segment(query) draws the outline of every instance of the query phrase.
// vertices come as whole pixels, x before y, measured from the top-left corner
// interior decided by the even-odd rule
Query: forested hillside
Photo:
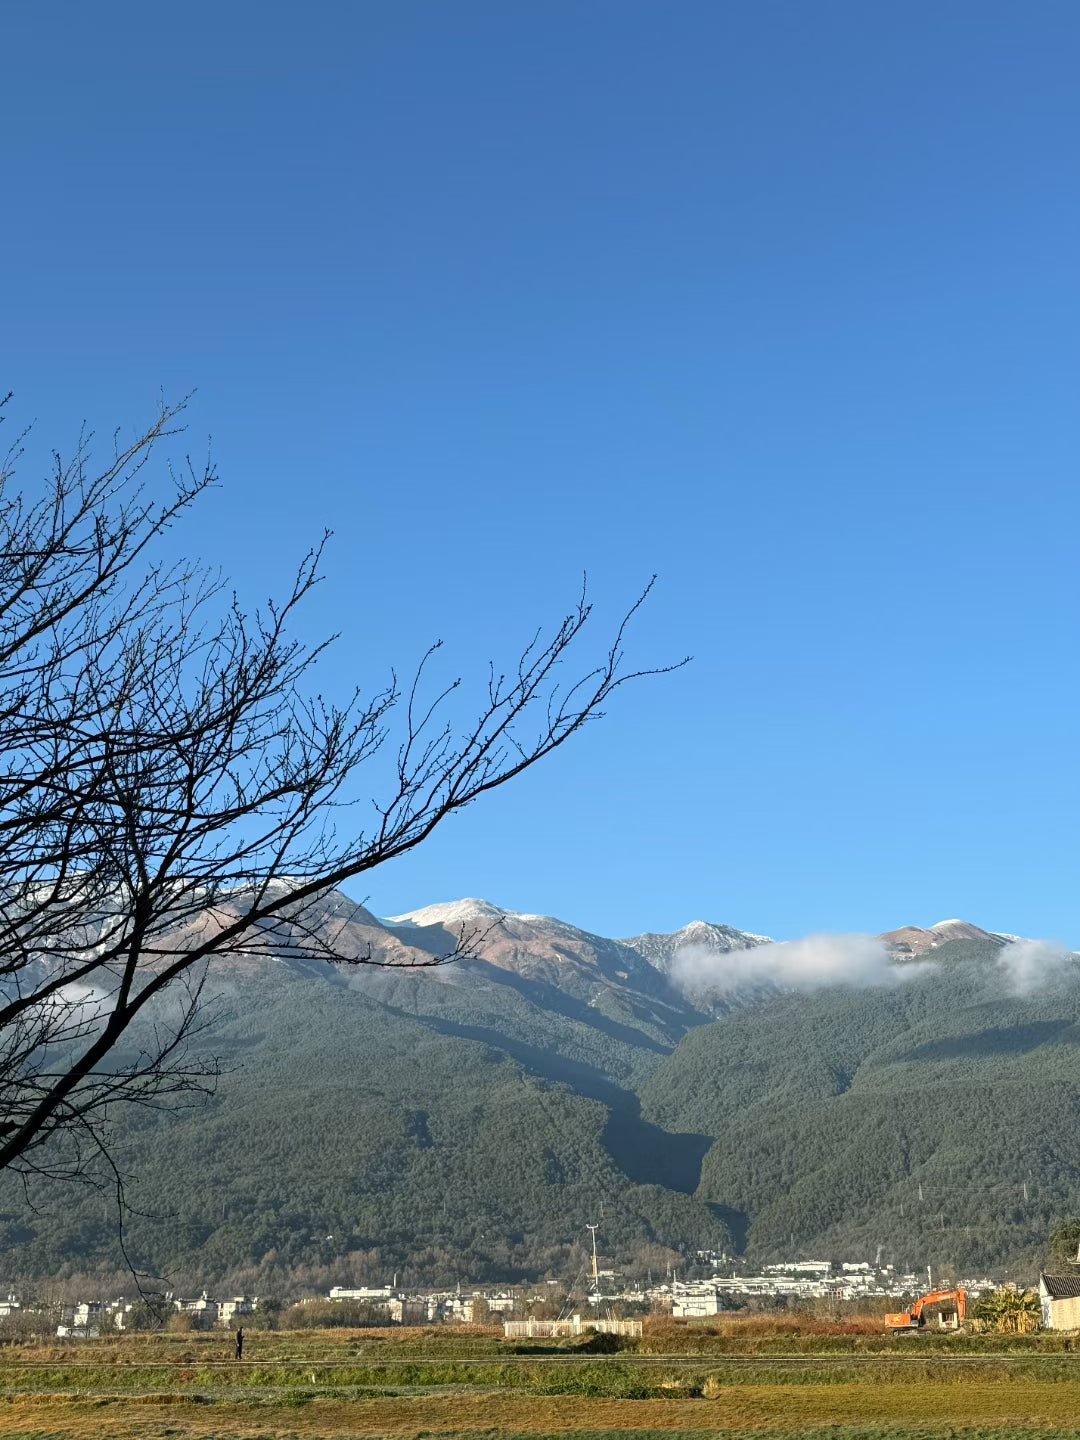
[[[741,1245],[762,1258],[808,1249],[909,1264],[952,1263],[965,1268],[1034,1261],[1054,1216],[1075,1211],[1080,1175],[1080,986],[1068,972],[1027,998],[1008,993],[993,945],[953,942],[936,951],[935,971],[892,988],[848,989],[777,997],[692,1032],[643,1086],[644,1113],[661,1124],[699,1129],[716,1137],[703,1166],[699,1197],[722,1207]]]
[[[299,1273],[321,1283],[400,1278],[435,1282],[560,1274],[573,1267],[586,1223],[600,1222],[605,1252],[622,1267],[663,1269],[679,1251],[733,1246],[755,1262],[793,1253],[961,1267],[1027,1265],[1039,1254],[1054,1216],[1075,1211],[1080,1178],[1080,989],[1067,966],[1023,997],[1012,993],[999,965],[1000,939],[941,940],[928,967],[897,964],[892,983],[760,996],[709,1022],[628,945],[539,918],[515,916],[503,923],[487,957],[429,971],[299,967],[265,962],[216,981],[220,1011],[208,1042],[226,1066],[217,1095],[204,1106],[174,1115],[138,1111],[117,1118],[116,1153],[128,1181],[127,1249],[136,1263],[185,1285],[230,1280],[266,1290]],[[32,1210],[9,1184],[2,1197],[0,1276],[110,1268],[120,1260],[115,1210],[107,1192],[39,1186]],[[450,921],[423,911],[385,927],[394,944],[438,950]],[[648,936],[661,964],[671,947]]]
[[[314,977],[275,965],[223,987],[223,1011],[212,1040],[227,1069],[216,1095],[206,1106],[170,1117],[129,1111],[118,1124],[116,1154],[130,1179],[125,1236],[129,1253],[139,1266],[195,1283],[242,1272],[258,1277],[306,1269],[327,1279],[377,1280],[389,1273],[432,1281],[564,1272],[590,1221],[601,1218],[608,1248],[661,1270],[673,1257],[667,1251],[727,1241],[726,1230],[693,1195],[708,1138],[672,1137],[640,1119],[636,1087],[672,1044],[653,1037],[651,1014],[639,1017],[644,1030],[573,1000],[476,961],[457,974],[366,971],[345,981],[337,971]],[[115,1211],[109,1196],[70,1187],[38,1187],[39,1212],[28,1211],[11,1185],[5,1190],[0,1274],[114,1267],[119,1258]]]

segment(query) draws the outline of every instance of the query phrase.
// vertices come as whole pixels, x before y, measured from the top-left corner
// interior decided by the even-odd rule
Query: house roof
[[[1040,1287],[1044,1288],[1050,1299],[1054,1300],[1080,1298],[1080,1271],[1067,1274],[1049,1274],[1045,1273],[1040,1275]]]

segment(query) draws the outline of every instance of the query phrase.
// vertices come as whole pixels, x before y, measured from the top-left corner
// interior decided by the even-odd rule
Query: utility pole
[[[599,1292],[596,1239],[597,1224],[587,1224],[586,1228],[590,1231],[592,1243],[592,1282],[593,1288],[592,1301],[594,1305],[599,1305]]]

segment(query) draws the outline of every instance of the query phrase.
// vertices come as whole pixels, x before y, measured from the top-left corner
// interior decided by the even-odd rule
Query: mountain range
[[[768,937],[709,922],[621,939],[604,938],[559,920],[466,899],[385,918],[338,895],[327,896],[321,923],[326,938],[358,963],[334,966],[282,956],[223,965],[213,976],[216,1012],[207,1043],[224,1063],[223,1080],[205,1105],[171,1114],[141,1111],[116,1116],[115,1151],[127,1180],[126,1250],[142,1268],[190,1283],[234,1283],[258,1290],[389,1278],[442,1282],[561,1274],[574,1266],[586,1224],[599,1222],[605,1252],[620,1268],[661,1270],[703,1249],[743,1253],[749,1263],[806,1254],[897,1263],[1031,1268],[1054,1218],[1075,1211],[1080,1180],[1080,985],[1071,956],[1048,949],[1035,969],[1008,964],[1028,943],[954,919],[870,937],[816,937],[814,955],[833,947],[829,965],[804,986],[797,970],[803,950],[780,972]],[[32,1187],[32,1210],[12,1183],[0,1187],[0,1277],[110,1270],[120,1258],[115,1212],[97,1191]],[[720,1001],[699,986],[681,989],[679,958],[689,953],[720,979]],[[457,949],[470,958],[431,966]]]

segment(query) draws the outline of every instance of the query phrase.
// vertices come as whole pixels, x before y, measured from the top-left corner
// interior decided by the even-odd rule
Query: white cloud
[[[74,982],[65,986],[56,993],[54,1005],[66,1031],[73,1035],[108,1018],[115,1002],[115,992],[97,985]]]
[[[673,981],[686,991],[700,995],[723,995],[767,985],[780,989],[808,991],[841,984],[865,987],[900,983],[926,973],[933,967],[927,963],[896,963],[883,942],[873,935],[816,933],[800,939],[722,953],[698,946],[687,946],[676,953],[671,970]]]
[[[1000,953],[998,964],[1008,990],[1016,996],[1026,996],[1051,988],[1077,971],[1077,956],[1058,942],[1033,939],[1015,939],[1005,946]]]

